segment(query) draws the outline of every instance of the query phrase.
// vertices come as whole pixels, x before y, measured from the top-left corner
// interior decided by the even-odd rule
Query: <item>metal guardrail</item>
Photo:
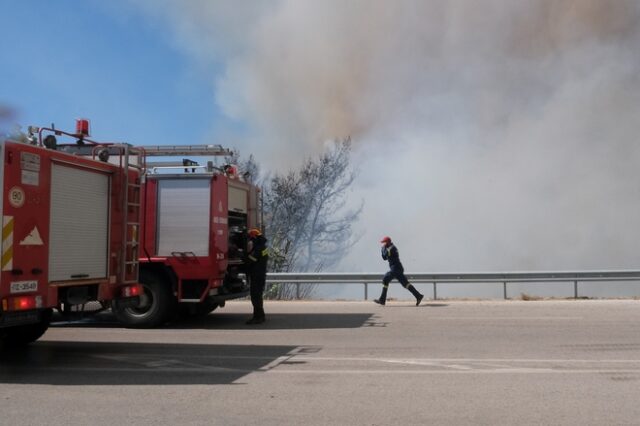
[[[437,299],[437,284],[450,283],[468,284],[475,283],[501,283],[503,287],[503,293],[504,299],[508,299],[507,287],[508,283],[525,283],[574,282],[574,298],[578,298],[578,287],[580,282],[635,281],[640,284],[640,270],[604,270],[602,271],[562,271],[540,272],[490,272],[468,273],[404,273],[411,283],[431,283],[433,287],[433,300]],[[368,284],[380,284],[384,273],[267,273],[267,283],[296,284],[296,297],[300,299],[300,286],[304,284],[364,284],[364,299],[368,300]]]

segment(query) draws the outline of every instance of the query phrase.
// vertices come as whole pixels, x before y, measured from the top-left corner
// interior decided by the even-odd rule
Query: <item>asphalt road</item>
[[[243,325],[251,306],[246,302],[235,302],[199,321],[182,322],[163,329],[133,330],[119,328],[108,314],[77,325],[58,323],[27,350],[0,354],[0,425],[301,425],[640,425],[640,300],[564,301],[428,302],[417,308],[409,302],[393,302],[382,308],[370,302],[266,302],[268,322],[257,327]]]

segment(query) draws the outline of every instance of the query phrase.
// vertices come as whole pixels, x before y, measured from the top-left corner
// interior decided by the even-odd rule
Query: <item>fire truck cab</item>
[[[7,140],[0,142],[0,211],[2,218],[2,250],[0,280],[0,343],[6,346],[26,344],[38,339],[48,328],[53,309],[68,310],[96,300],[107,307],[111,302],[121,307],[138,305],[141,288],[138,283],[138,224],[139,210],[136,199],[140,191],[140,168],[132,167],[127,160],[130,146],[123,144],[111,144],[113,149],[119,152],[119,165],[64,152],[66,148],[80,145],[95,146],[88,138],[88,125],[84,131],[85,119],[72,134],[51,128],[33,129],[32,139],[26,142]],[[71,144],[59,145],[56,138],[64,135],[78,140]],[[43,141],[43,132],[49,133]]]
[[[185,158],[177,162],[151,162],[150,157],[196,157],[229,156],[231,152],[217,145],[198,145],[194,146],[143,146],[146,167],[142,185],[141,222],[140,281],[144,289],[139,306],[114,306],[113,310],[120,322],[129,327],[154,327],[171,320],[177,315],[205,315],[224,305],[227,300],[248,296],[248,287],[243,277],[247,241],[246,232],[249,227],[260,227],[259,189],[242,179],[234,166],[214,167],[210,160],[203,166],[190,159]]]

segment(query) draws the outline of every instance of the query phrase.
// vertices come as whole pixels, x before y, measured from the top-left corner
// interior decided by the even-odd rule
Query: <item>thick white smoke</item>
[[[499,0],[470,1],[292,0],[251,3],[165,0],[136,2],[144,10],[167,23],[181,46],[203,62],[222,65],[225,73],[215,82],[217,103],[231,117],[249,125],[251,135],[240,150],[255,153],[267,168],[289,166],[320,150],[327,139],[352,136],[361,173],[352,197],[365,200],[360,239],[342,265],[345,270],[384,269],[376,248],[380,236],[388,234],[398,243],[406,268],[412,271],[607,268],[637,268],[640,228],[640,142],[640,54],[640,3],[635,1],[557,0],[521,1]]]

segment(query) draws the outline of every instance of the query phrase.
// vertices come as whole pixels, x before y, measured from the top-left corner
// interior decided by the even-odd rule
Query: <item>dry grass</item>
[[[539,296],[530,295],[525,293],[521,293],[519,299],[519,300],[528,301],[536,301],[543,300],[543,298]]]

